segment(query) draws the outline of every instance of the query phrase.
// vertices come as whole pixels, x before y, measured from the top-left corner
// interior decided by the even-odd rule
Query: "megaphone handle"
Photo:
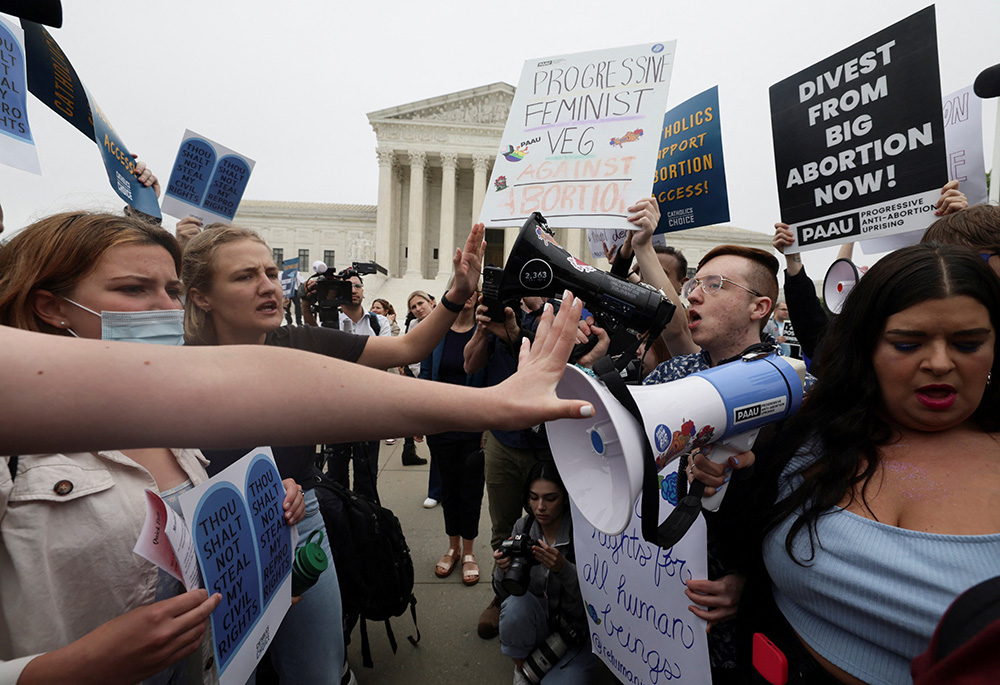
[[[575,362],[581,357],[588,353],[595,347],[598,342],[598,338],[596,334],[591,333],[588,337],[586,342],[576,344],[573,349],[570,356],[570,361]]]
[[[756,428],[750,431],[736,435],[715,444],[707,456],[710,461],[720,464],[727,463],[731,456],[750,450],[755,441],[760,429]],[[702,505],[703,509],[714,512],[720,508],[729,482],[716,489],[716,494],[702,499]]]

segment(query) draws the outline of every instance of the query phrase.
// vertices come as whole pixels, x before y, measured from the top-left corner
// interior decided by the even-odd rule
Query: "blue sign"
[[[209,142],[193,136],[183,141],[177,155],[171,176],[165,192],[182,200],[200,207],[207,191],[210,175],[216,163],[216,152]]]
[[[44,27],[33,22],[22,20],[25,37],[28,89],[40,100],[95,142],[102,152],[102,158],[111,186],[120,197],[137,210],[156,218],[161,217],[155,191],[139,183],[134,173],[137,164],[107,118],[81,82],[70,62],[55,40]]]
[[[299,259],[297,257],[292,259],[287,259],[283,261],[283,270],[281,276],[281,281],[285,298],[292,298],[298,285],[298,281]],[[333,268],[332,264],[327,267]]]
[[[26,104],[27,88],[25,77],[24,54],[20,42],[4,22],[0,21],[0,85],[0,97],[2,97],[2,112],[0,112],[0,132],[29,143],[33,141],[28,121]]]
[[[254,546],[254,533],[251,528],[251,516],[237,487],[227,482],[220,482],[212,486],[197,507],[193,529],[193,537],[208,592],[222,594],[221,602],[211,615],[216,655],[220,673],[226,668],[262,612],[261,589],[258,572],[258,560]]]
[[[713,87],[673,108],[664,115],[661,142],[653,188],[653,192],[659,203],[661,218],[655,233],[659,234],[726,222],[730,219],[727,187],[725,174],[717,87]]]
[[[232,223],[247,186],[255,162],[214,141],[187,130],[181,142],[164,196],[163,211],[177,217],[192,216],[199,218],[206,226],[214,222]]]
[[[246,474],[245,490],[250,510],[250,520],[259,557],[261,592],[264,606],[269,604],[275,592],[291,571],[292,550],[290,527],[285,523],[283,506],[285,491],[279,474],[273,461],[265,454],[257,454],[252,459]]]

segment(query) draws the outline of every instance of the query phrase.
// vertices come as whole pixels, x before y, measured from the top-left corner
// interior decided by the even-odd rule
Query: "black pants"
[[[459,441],[445,440],[436,435],[427,435],[427,441],[431,456],[439,471],[441,483],[441,500],[447,535],[471,540],[477,538],[485,483],[483,454],[480,447],[481,435]]]
[[[329,477],[336,482],[375,502],[380,502],[377,492],[377,475],[380,441],[359,442],[324,445],[323,450]],[[349,483],[349,463],[353,460],[354,464],[353,473],[353,488]]]

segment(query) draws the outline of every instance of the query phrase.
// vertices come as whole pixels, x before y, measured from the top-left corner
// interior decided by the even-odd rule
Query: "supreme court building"
[[[515,89],[506,83],[497,83],[369,113],[367,117],[377,136],[378,206],[243,200],[234,221],[257,230],[274,251],[276,260],[299,257],[299,269],[306,273],[318,259],[340,270],[355,262],[376,261],[380,273],[365,278],[365,305],[378,296],[392,301],[401,320],[405,316],[406,296],[415,289],[424,289],[439,297],[450,275],[455,247],[463,247],[469,230],[478,217]],[[722,243],[738,243],[770,250],[770,235],[727,226],[711,226],[670,234],[667,242],[683,251],[691,267],[711,248]],[[483,263],[501,266],[517,234],[517,229],[487,229],[487,252]],[[607,260],[590,258],[584,230],[556,229],[557,241],[580,259],[606,271]]]

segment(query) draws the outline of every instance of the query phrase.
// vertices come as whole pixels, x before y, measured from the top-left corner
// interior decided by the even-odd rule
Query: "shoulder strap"
[[[16,478],[17,467],[19,458],[18,455],[13,455],[9,457],[8,466],[12,481]]]
[[[687,496],[680,500],[674,510],[662,525],[658,527],[659,511],[659,491],[655,461],[649,441],[645,439],[642,441],[644,470],[643,470],[641,511],[642,523],[641,527],[644,539],[665,549],[673,546],[684,536],[701,511],[701,499],[705,486],[699,481],[694,481]],[[612,394],[633,416],[638,422],[645,437],[646,431],[640,410],[610,358],[606,356],[595,362],[594,369],[600,379]],[[683,472],[679,472],[678,478],[683,478]]]
[[[370,311],[368,314],[370,322],[370,325],[376,336],[380,334],[381,327],[378,319],[378,315]]]

